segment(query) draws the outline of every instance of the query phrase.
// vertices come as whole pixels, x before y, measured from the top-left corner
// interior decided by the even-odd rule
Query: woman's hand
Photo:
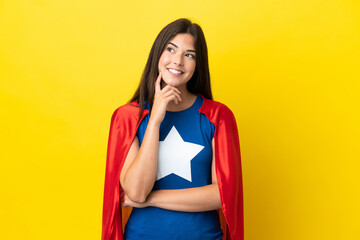
[[[154,100],[151,112],[150,121],[153,121],[159,124],[161,123],[165,116],[167,106],[170,101],[174,101],[177,105],[180,101],[182,101],[180,96],[181,92],[176,88],[169,85],[166,85],[162,90],[160,85],[162,73],[160,72],[158,77],[155,83],[155,93]]]

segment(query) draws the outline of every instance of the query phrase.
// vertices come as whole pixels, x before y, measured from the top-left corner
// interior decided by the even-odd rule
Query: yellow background
[[[359,83],[360,41],[360,3],[356,0],[314,0],[182,1],[58,0],[2,0],[0,4],[0,84],[1,120],[0,215],[0,239],[100,239],[102,204],[106,150],[111,114],[119,106],[127,102],[135,90],[152,44],[159,31],[168,23],[180,17],[188,17],[202,25],[208,43],[213,92],[215,99],[228,105],[234,111],[238,124],[241,144],[244,186],[246,240],[311,240],[360,239],[360,173]]]

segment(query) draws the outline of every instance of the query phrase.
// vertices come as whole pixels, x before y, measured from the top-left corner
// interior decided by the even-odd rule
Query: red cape
[[[222,222],[226,222],[227,228],[222,226],[224,234],[223,239],[232,240],[244,240],[243,211],[243,193],[241,163],[239,139],[235,118],[230,109],[223,104],[209,99],[203,98],[204,100],[199,112],[205,114],[209,121],[213,123],[215,127],[214,139],[215,151],[215,164],[222,208],[219,212]],[[108,144],[103,205],[102,240],[123,240],[123,232],[122,209],[121,203],[123,199],[123,190],[120,185],[119,179],[121,170],[125,159],[135,136],[138,128],[141,121],[138,122],[139,110],[135,101],[131,103],[124,105],[116,109],[112,116]],[[145,109],[142,115],[141,119],[150,112]]]

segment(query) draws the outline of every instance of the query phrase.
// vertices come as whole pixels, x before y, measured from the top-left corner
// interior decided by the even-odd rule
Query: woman
[[[195,239],[218,240],[224,235],[228,239],[243,239],[243,217],[242,182],[239,143],[235,119],[231,111],[224,105],[212,100],[206,42],[200,26],[185,19],[178,19],[165,27],[158,35],[153,45],[138,88],[130,103],[116,109],[112,117],[109,138],[104,195],[103,222],[102,240],[115,239]],[[134,207],[123,233],[121,211],[123,207]],[[220,228],[218,209],[222,209],[227,225],[223,232]]]

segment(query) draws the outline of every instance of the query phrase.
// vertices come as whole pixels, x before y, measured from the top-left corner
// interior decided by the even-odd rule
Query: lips
[[[172,73],[175,74],[182,74],[185,72],[182,72],[182,71],[178,69],[168,68],[167,70]]]

